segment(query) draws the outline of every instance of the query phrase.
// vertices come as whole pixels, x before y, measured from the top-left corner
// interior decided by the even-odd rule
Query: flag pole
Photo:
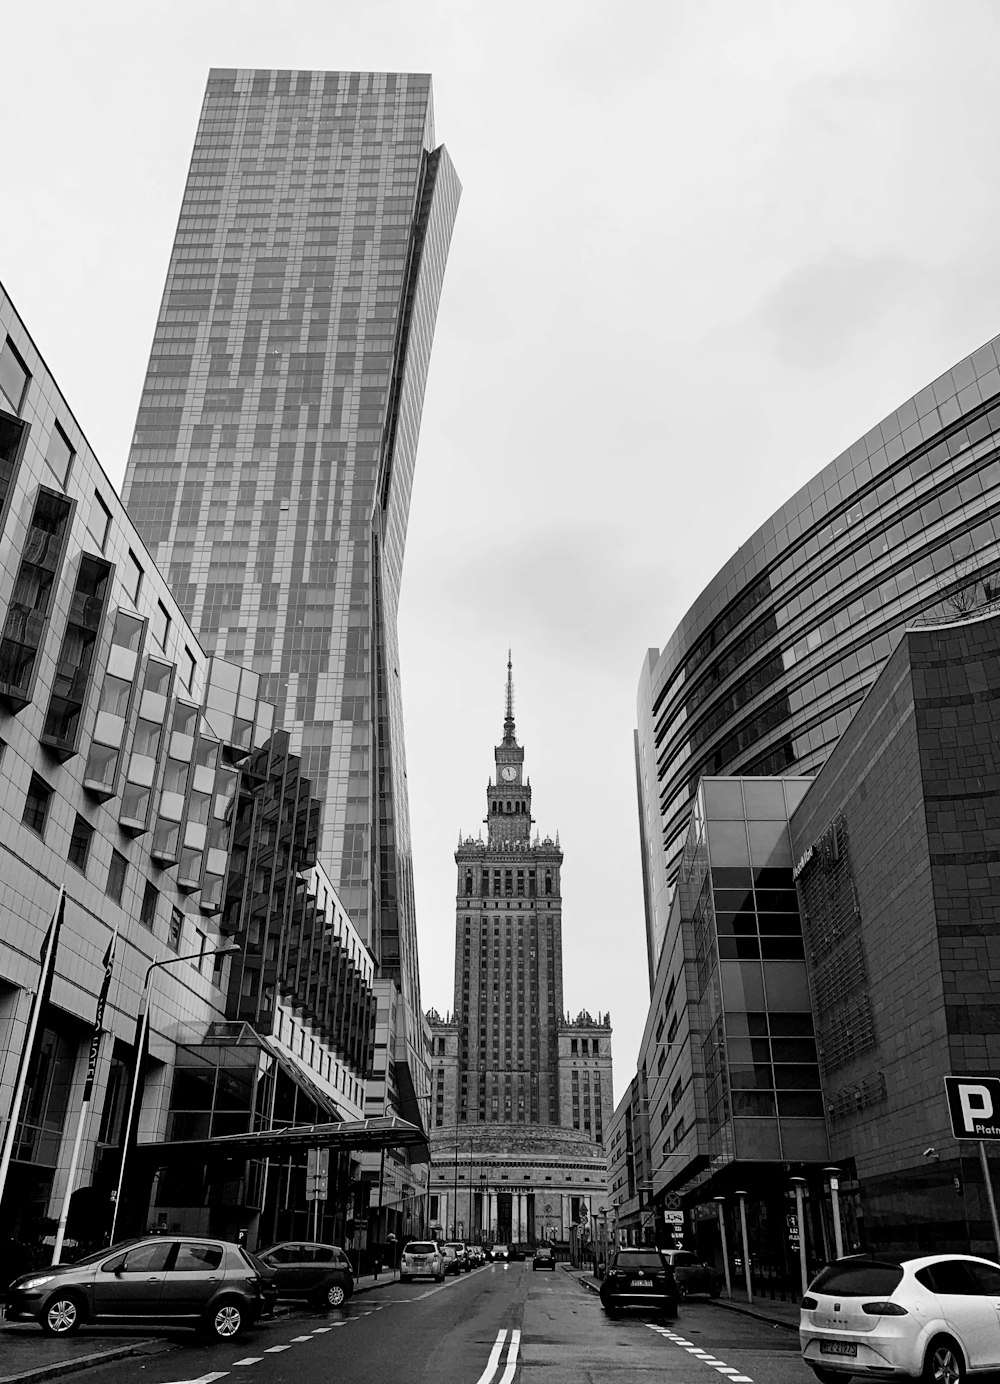
[[[118,937],[117,925],[103,958],[104,976],[96,1007],[95,1020],[89,1051],[87,1072],[82,1093],[81,1104],[62,1206],[56,1233],[51,1263],[56,1266],[60,1261],[75,1183],[83,1134],[92,1096],[103,1029],[104,1014],[110,986]]]
[[[89,1107],[89,1101],[83,1101],[81,1104],[68,1174],[68,1178],[57,1228],[51,1264],[58,1265],[60,1261],[79,1159],[83,1134]]]
[[[36,994],[29,1019],[26,1041],[23,1049],[0,1157],[0,1202],[3,1198],[25,1091],[30,1063],[45,993],[55,952],[65,901],[65,886],[60,886],[58,902],[48,932]]]

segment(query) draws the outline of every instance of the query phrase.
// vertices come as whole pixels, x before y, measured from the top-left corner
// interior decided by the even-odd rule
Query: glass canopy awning
[[[393,1115],[367,1119],[308,1125],[296,1125],[274,1130],[223,1135],[212,1138],[141,1143],[136,1146],[134,1156],[162,1164],[193,1157],[200,1160],[212,1158],[249,1158],[275,1156],[301,1149],[328,1148],[339,1150],[378,1151],[388,1148],[422,1145],[426,1143],[426,1133],[411,1123]]]

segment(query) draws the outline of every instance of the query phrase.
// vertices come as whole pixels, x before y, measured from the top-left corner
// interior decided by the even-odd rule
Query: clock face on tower
[[[512,782],[516,777],[517,772],[515,766],[508,765],[501,768],[501,777],[506,782]]]

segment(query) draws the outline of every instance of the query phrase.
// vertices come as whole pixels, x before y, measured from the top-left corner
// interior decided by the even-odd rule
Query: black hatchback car
[[[120,1243],[71,1264],[54,1265],[21,1276],[8,1287],[6,1311],[7,1320],[36,1320],[48,1335],[69,1336],[85,1323],[167,1322],[174,1325],[198,1325],[218,1340],[233,1339],[264,1311],[261,1275],[249,1254],[238,1245],[216,1239],[158,1235]]]
[[[344,1251],[336,1246],[312,1242],[281,1242],[257,1251],[256,1257],[275,1272],[275,1289],[279,1299],[303,1300],[320,1309],[342,1306],[351,1296],[354,1289],[354,1277],[350,1262]]]
[[[677,1316],[678,1291],[673,1271],[665,1255],[655,1248],[620,1248],[613,1255],[600,1290],[601,1302],[609,1318],[626,1309],[645,1309],[670,1319]]]

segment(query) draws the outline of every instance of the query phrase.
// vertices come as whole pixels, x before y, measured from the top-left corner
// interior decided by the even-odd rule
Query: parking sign
[[[947,1076],[944,1078],[953,1135],[956,1139],[992,1141],[1000,1141],[1000,1077]]]

